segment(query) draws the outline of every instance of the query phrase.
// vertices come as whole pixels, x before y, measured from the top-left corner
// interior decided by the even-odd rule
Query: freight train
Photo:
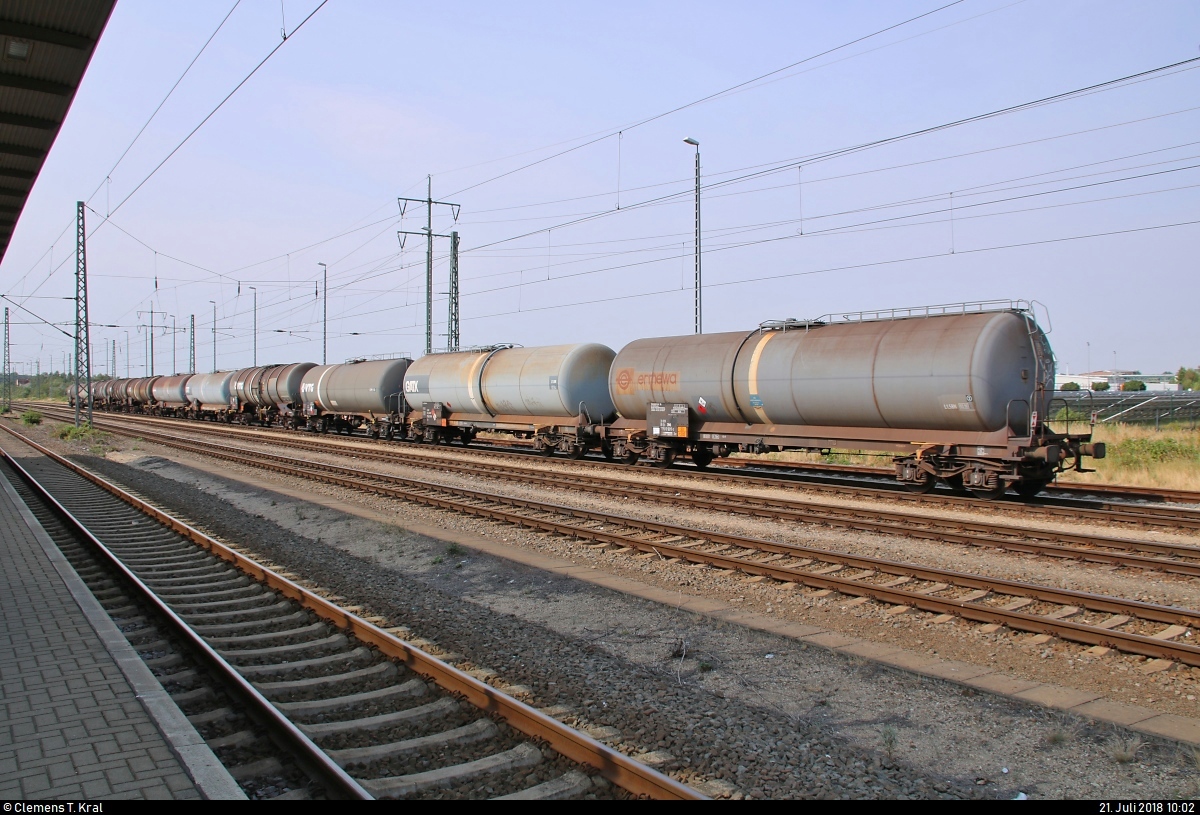
[[[699,468],[735,452],[862,450],[892,454],[897,480],[912,492],[929,492],[941,481],[955,490],[995,499],[1011,488],[1026,498],[1037,494],[1059,471],[1084,469],[1084,457],[1104,458],[1104,444],[1091,442],[1091,433],[1050,428],[1055,364],[1051,348],[1028,303],[1007,301],[839,315],[817,319],[768,322],[751,331],[638,339],[617,352],[597,343],[528,348],[501,345],[425,356],[318,366],[310,363],[258,367],[219,373],[104,381],[93,385],[93,402],[99,409],[342,432],[418,442],[468,444],[481,432],[500,432],[531,440],[544,456],[560,452],[577,459],[591,451],[631,464],[647,459],[665,468],[685,454]]]

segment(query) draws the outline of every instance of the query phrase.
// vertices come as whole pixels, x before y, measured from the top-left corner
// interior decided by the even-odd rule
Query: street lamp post
[[[130,378],[130,339],[129,332],[125,330],[126,344],[126,379]]]
[[[217,333],[216,329],[217,317],[217,305],[215,300],[208,301],[213,305],[212,341],[213,353],[213,373],[217,373]]]
[[[253,341],[253,365],[257,367],[257,291],[255,286],[248,287],[254,292],[253,297],[253,316],[252,327]]]
[[[323,270],[323,347],[322,364],[327,364],[327,287],[328,283],[327,270],[327,265],[319,261],[318,265],[322,266]]]
[[[695,314],[695,334],[702,334],[702,284],[701,261],[701,222],[700,191],[701,187],[699,142],[692,138],[686,138],[684,142],[695,147],[695,257],[694,261],[695,269]]]

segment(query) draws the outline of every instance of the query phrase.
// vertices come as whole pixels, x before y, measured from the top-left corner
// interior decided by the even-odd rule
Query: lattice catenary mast
[[[90,344],[87,292],[86,259],[86,238],[84,202],[80,201],[77,205],[77,226],[76,305],[74,371],[75,397],[75,427],[80,426],[82,401],[86,400],[86,419],[88,426],[92,427],[93,411],[91,389]]]

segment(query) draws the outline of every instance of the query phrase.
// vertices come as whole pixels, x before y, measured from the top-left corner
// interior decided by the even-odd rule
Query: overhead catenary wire
[[[293,36],[327,4],[330,0],[321,0],[318,6],[311,12],[260,61],[160,162],[111,210],[110,214],[116,213],[199,131],[289,40]]]

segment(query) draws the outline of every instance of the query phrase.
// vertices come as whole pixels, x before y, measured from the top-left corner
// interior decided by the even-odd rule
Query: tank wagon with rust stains
[[[767,323],[752,331],[635,340],[619,352],[610,370],[609,387],[621,418],[601,430],[614,455],[630,464],[645,456],[664,466],[686,452],[699,467],[729,453],[795,450],[826,452],[834,448],[892,452],[898,481],[914,492],[930,491],[939,480],[981,496],[998,497],[1010,486],[1026,497],[1038,493],[1056,473],[1071,467],[1083,470],[1083,456],[1104,457],[1104,445],[1092,444],[1089,433],[1054,432],[1049,423],[1055,363],[1047,337],[1027,304],[974,304],[967,306],[899,310]]]

